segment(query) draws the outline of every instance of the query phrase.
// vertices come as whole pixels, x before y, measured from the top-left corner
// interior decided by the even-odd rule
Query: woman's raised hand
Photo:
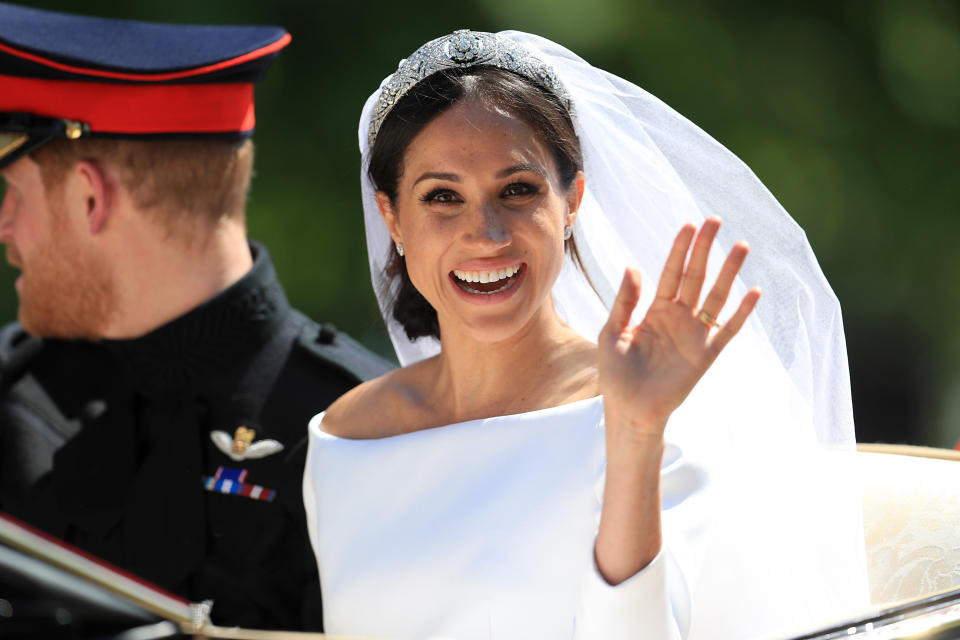
[[[681,229],[670,252],[654,300],[641,323],[631,328],[630,318],[640,298],[640,278],[637,272],[628,268],[608,321],[598,337],[600,389],[604,396],[607,460],[603,505],[595,550],[596,563],[601,574],[610,584],[618,584],[649,564],[660,550],[663,541],[660,520],[660,468],[664,445],[663,432],[670,414],[679,406],[727,343],[738,332],[760,297],[760,289],[751,289],[723,327],[716,322],[749,249],[745,242],[735,244],[701,307],[699,303],[709,251],[721,223],[717,217],[707,219],[699,231],[690,223]]]
[[[608,429],[615,423],[630,430],[632,436],[662,436],[667,419],[693,388],[720,352],[739,330],[755,306],[761,294],[757,287],[749,290],[729,320],[721,326],[716,321],[727,300],[728,294],[749,250],[745,242],[737,242],[728,255],[719,275],[702,304],[698,307],[705,276],[708,253],[721,224],[720,218],[712,217],[706,220],[698,232],[693,224],[685,225],[677,235],[660,280],[655,299],[640,324],[630,327],[630,318],[640,298],[640,274],[631,268],[627,270],[609,318],[598,339],[600,387],[605,399]]]

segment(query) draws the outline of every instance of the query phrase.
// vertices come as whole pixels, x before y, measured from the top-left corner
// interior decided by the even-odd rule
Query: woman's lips
[[[520,263],[511,266],[495,269],[471,271],[463,270],[455,270],[448,274],[459,295],[470,302],[484,304],[499,302],[513,295],[526,273],[526,263]]]

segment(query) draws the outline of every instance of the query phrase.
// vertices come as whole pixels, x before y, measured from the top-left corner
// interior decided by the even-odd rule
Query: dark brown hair
[[[473,67],[438,72],[419,82],[396,103],[382,124],[371,151],[368,172],[375,189],[384,192],[394,206],[399,181],[403,174],[403,161],[407,148],[427,124],[457,103],[469,99],[504,111],[524,121],[551,151],[563,189],[570,189],[576,175],[583,167],[581,147],[569,112],[554,94],[516,73],[495,67],[479,65]],[[404,259],[391,249],[385,272],[389,279],[399,278],[399,287],[392,301],[392,313],[411,340],[421,337],[441,337],[436,311],[414,286],[409,277]],[[576,265],[585,272],[572,237],[565,243]]]

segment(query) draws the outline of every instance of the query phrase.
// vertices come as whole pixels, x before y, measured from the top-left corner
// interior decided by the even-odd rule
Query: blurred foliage
[[[273,23],[285,26],[295,37],[258,89],[257,173],[249,207],[250,234],[268,244],[293,303],[316,318],[334,323],[383,353],[390,353],[369,285],[359,200],[356,124],[363,101],[404,56],[428,39],[463,26],[487,31],[511,28],[535,32],[566,45],[591,62],[643,86],[705,129],[748,163],[806,231],[844,308],[858,426],[862,438],[953,446],[960,434],[960,256],[960,182],[952,173],[960,164],[960,4],[948,0],[813,2],[689,0],[463,0],[455,4],[381,0],[329,3],[288,0],[166,0],[161,3],[87,0],[81,13],[173,22]],[[0,312],[9,319],[15,314],[11,269],[2,273]],[[75,2],[39,0],[24,3],[55,10],[79,11]]]

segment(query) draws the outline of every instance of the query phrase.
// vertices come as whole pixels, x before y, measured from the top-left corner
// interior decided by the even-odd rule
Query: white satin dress
[[[602,638],[680,638],[689,622],[689,599],[682,575],[667,548],[640,573],[613,588],[595,570],[593,547],[600,510],[605,460],[602,397],[528,413],[482,419],[375,440],[353,440],[331,436],[322,430],[323,413],[312,419],[304,489],[309,530],[319,566],[326,633],[400,639],[453,638],[460,640]],[[675,508],[703,489],[701,482],[664,483],[664,508]],[[679,448],[668,445],[662,474],[671,474],[684,466]]]

